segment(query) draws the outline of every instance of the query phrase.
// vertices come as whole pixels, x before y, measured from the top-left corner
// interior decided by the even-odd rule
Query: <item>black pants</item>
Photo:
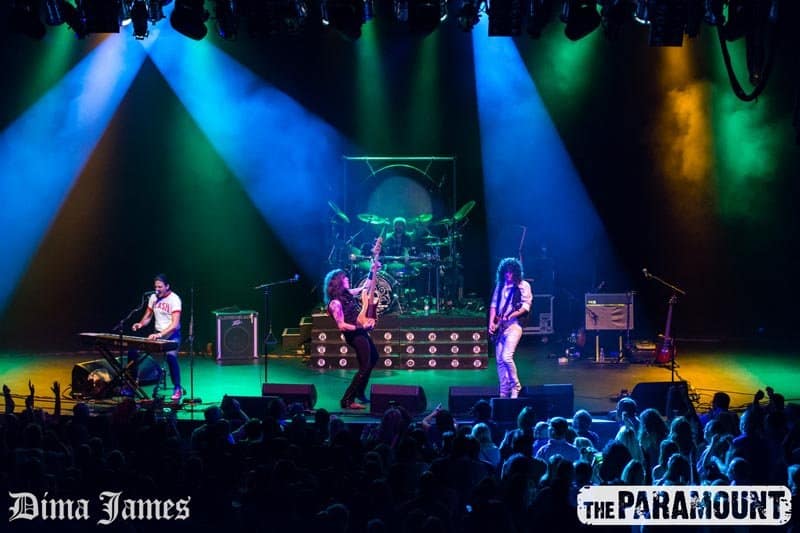
[[[341,400],[341,406],[345,407],[352,403],[356,397],[364,397],[367,384],[373,368],[379,359],[379,355],[377,349],[367,331],[358,328],[357,330],[344,332],[345,342],[355,350],[359,368],[345,392]]]

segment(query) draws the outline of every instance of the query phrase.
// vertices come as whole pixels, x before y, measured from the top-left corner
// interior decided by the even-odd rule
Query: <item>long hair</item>
[[[336,298],[345,292],[343,284],[343,280],[347,275],[345,271],[341,269],[332,269],[325,277],[323,285],[327,288],[324,297],[324,302],[327,307],[331,300]]]
[[[518,284],[522,281],[523,273],[522,265],[518,259],[514,257],[506,257],[499,262],[496,273],[497,284],[501,286],[504,282],[504,276],[507,271],[513,272],[514,285]]]

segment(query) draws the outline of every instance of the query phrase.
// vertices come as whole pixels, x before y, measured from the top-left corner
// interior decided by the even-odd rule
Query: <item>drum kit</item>
[[[467,216],[476,205],[476,201],[468,201],[452,217],[435,220],[432,213],[422,213],[406,219],[407,231],[411,244],[402,255],[381,255],[380,260],[382,265],[376,279],[376,291],[378,298],[377,312],[379,316],[385,313],[396,312],[407,314],[427,314],[431,308],[441,313],[444,294],[454,293],[460,288],[451,286],[460,278],[460,254],[457,248]],[[333,201],[327,202],[332,212],[331,225],[337,228],[332,232],[336,237],[328,258],[330,266],[347,270],[352,283],[358,279],[357,288],[367,283],[371,260],[369,250],[373,247],[375,236],[392,231],[390,218],[371,213],[361,213],[355,217],[359,224],[357,231],[350,229],[351,219]],[[452,301],[457,298],[450,294],[447,300]]]

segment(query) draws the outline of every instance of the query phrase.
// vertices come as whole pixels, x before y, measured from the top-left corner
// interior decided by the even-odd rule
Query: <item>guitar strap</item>
[[[504,317],[510,303],[513,298],[515,290],[519,290],[518,287],[512,287],[512,288],[507,297],[502,310],[498,316],[502,318]],[[498,285],[496,294],[496,298],[495,307],[498,308],[500,304],[503,287]]]

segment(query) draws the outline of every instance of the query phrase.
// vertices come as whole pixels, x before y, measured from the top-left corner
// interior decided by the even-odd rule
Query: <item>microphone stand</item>
[[[116,376],[122,383],[133,382],[136,386],[135,395],[138,389],[138,370],[136,376],[126,376],[133,367],[138,369],[138,363],[140,362],[140,357],[137,352],[136,359],[132,364],[129,357],[125,365],[121,364],[124,353],[124,324],[133,317],[136,312],[141,310],[146,303],[146,297],[148,293],[143,293],[141,302],[137,307],[130,310],[126,316],[119,321],[111,330],[119,333],[119,367],[123,375]]]
[[[193,285],[190,292],[190,315],[188,340],[189,344],[190,366],[190,394],[189,398],[184,398],[183,403],[186,404],[192,405],[192,410],[194,409],[193,405],[201,403],[201,399],[194,396],[194,365],[195,359],[194,338],[194,297],[195,291]]]
[[[299,279],[299,275],[295,275],[294,277],[284,280],[273,282],[269,282],[261,284],[253,288],[255,290],[263,290],[264,298],[264,316],[267,327],[267,334],[264,339],[264,383],[268,383],[268,360],[269,346],[277,344],[277,340],[273,333],[270,310],[270,297],[272,287],[280,285],[296,283]]]
[[[646,269],[643,270],[646,279],[654,279],[658,282],[672,291],[672,293],[668,301],[668,320],[669,326],[671,326],[672,312],[673,306],[677,301],[677,294],[684,296],[688,293],[675,285],[651,273]],[[671,342],[670,349],[670,358],[671,380],[673,383],[675,380],[675,367],[676,369],[675,356],[676,350],[669,331],[665,331],[665,341]]]

